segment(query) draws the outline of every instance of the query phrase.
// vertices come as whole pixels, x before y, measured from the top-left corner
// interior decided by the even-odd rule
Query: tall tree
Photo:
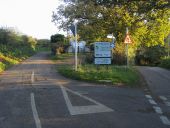
[[[126,0],[78,0],[74,1],[66,6],[60,6],[56,12],[53,12],[53,21],[60,25],[61,28],[66,29],[69,25],[73,24],[74,20],[77,19],[79,20],[78,27],[78,33],[80,38],[84,39],[90,43],[96,41],[107,41],[106,35],[112,33],[113,33],[116,38],[116,45],[122,46],[118,48],[124,47],[123,43],[125,36],[126,27],[128,27],[132,39],[135,43],[129,47],[133,57],[135,56],[135,52],[137,49],[141,49],[146,47],[163,46],[165,38],[167,37],[170,32],[170,25],[169,20],[170,14],[170,10],[169,8],[170,4],[169,0],[150,0],[146,1],[140,0],[130,0],[132,1]],[[123,54],[124,51],[116,50]]]

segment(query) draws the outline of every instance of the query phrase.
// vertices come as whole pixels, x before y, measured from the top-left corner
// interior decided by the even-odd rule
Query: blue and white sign
[[[111,53],[110,42],[95,42],[95,46],[94,47],[95,51],[95,55],[93,56],[98,57],[111,57]]]
[[[95,64],[111,64],[111,58],[95,58]]]

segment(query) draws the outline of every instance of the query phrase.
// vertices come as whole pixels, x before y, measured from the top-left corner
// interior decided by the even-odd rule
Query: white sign
[[[111,58],[95,58],[95,64],[111,64]]]
[[[95,51],[95,57],[111,57],[111,53],[110,42],[95,42],[95,47],[94,45],[95,49],[94,47]]]

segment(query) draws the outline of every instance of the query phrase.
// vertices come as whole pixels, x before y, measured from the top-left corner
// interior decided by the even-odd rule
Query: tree
[[[63,47],[64,43],[64,35],[60,34],[56,34],[51,36],[51,41],[50,39],[51,43],[51,50],[53,55],[60,54],[63,52],[64,52],[64,45]]]
[[[134,0],[130,1],[126,0],[79,0],[76,2],[74,2],[66,6],[62,6],[58,8],[57,12],[53,12],[53,21],[58,24],[60,24],[60,28],[67,29],[69,25],[71,25],[75,19],[79,19],[78,28],[78,33],[80,38],[84,39],[90,43],[97,41],[107,41],[106,36],[108,34],[113,33],[116,38],[116,46],[121,47],[118,46],[125,47],[122,44],[124,40],[126,27],[128,27],[132,39],[135,43],[130,46],[130,50],[133,55],[129,54],[131,56],[133,56],[132,59],[134,58],[134,54],[136,50],[141,49],[141,47],[145,48],[149,47],[162,46],[164,45],[164,41],[170,32],[170,25],[168,19],[170,15],[170,11],[168,7],[170,4],[168,0],[152,0],[146,1],[140,0],[138,1]]]
[[[56,35],[52,35],[51,38],[51,43],[61,43],[61,45],[64,41],[64,35],[60,34],[54,34]]]

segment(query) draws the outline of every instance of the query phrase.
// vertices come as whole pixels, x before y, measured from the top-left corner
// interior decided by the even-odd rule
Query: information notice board
[[[95,53],[94,51],[95,61],[94,59],[95,64],[111,64],[111,46],[110,42],[95,42],[94,49]]]

